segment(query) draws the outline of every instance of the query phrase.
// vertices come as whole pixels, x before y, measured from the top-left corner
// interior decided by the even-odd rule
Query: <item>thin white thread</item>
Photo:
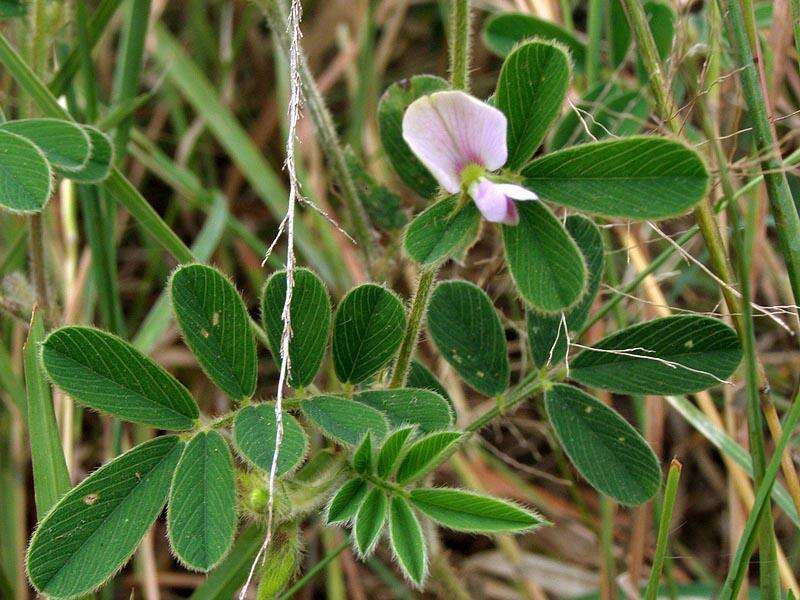
[[[637,347],[614,350],[605,349],[594,347],[586,346],[573,342],[573,346],[589,351],[599,352],[631,357],[657,362],[674,369],[684,369],[691,372],[708,376],[723,384],[733,385],[732,381],[722,379],[709,372],[693,368],[677,362],[657,357],[638,354],[635,352],[641,352],[652,353],[654,350],[641,347]]]
[[[656,233],[673,246],[686,261],[694,263],[709,276],[719,285],[728,290],[738,298],[742,297],[740,292],[720,279],[707,267],[695,258],[674,240],[669,236],[658,228],[655,224],[650,221],[645,221]],[[794,337],[794,332],[787,324],[765,308],[751,301],[751,306],[756,310],[767,316]]]
[[[254,560],[245,583],[239,595],[239,600],[244,600],[258,565],[265,555],[272,540],[274,516],[274,498],[279,454],[284,435],[282,407],[287,379],[291,369],[289,349],[289,344],[292,336],[291,317],[291,303],[293,294],[295,258],[294,253],[294,218],[296,201],[301,201],[300,185],[296,175],[295,160],[295,146],[302,96],[299,68],[302,6],[300,0],[292,0],[288,19],[287,28],[290,37],[289,60],[289,72],[290,94],[288,109],[288,131],[286,141],[286,158],[285,165],[289,181],[289,192],[287,212],[279,227],[278,236],[285,230],[287,234],[286,293],[282,314],[283,328],[280,346],[281,363],[275,405],[276,436],[268,483],[267,531],[265,539]],[[266,263],[267,258],[277,242],[277,237],[270,246],[262,264]]]

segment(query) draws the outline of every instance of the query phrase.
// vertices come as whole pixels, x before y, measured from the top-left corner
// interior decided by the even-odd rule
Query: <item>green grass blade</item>
[[[95,46],[104,32],[108,24],[123,0],[103,0],[94,12],[86,27],[89,50]],[[61,67],[49,84],[50,91],[56,96],[63,94],[80,67],[81,63],[81,49],[76,45],[62,62]]]
[[[38,516],[40,520],[70,487],[70,480],[58,430],[50,387],[47,381],[39,360],[40,346],[45,336],[44,320],[42,314],[38,309],[34,309],[27,341],[24,350],[25,377],[27,390],[28,427],[31,452],[35,499]]]

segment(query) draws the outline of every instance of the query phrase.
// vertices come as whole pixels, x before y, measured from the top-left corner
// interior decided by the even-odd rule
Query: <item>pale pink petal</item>
[[[515,200],[537,200],[538,198],[537,194],[521,186],[513,184],[495,184],[506,196]]]
[[[479,210],[486,219],[492,222],[502,222],[506,216],[508,210],[507,205],[508,199],[498,188],[494,183],[484,178],[470,186],[469,192]]]
[[[477,164],[491,171],[498,169],[504,165],[507,159],[506,136],[507,121],[502,112],[463,92],[457,91],[443,91],[419,98],[408,107],[403,118],[403,137],[413,152],[431,172],[443,188],[452,193],[457,193],[460,189],[462,169],[471,164]]]
[[[518,225],[519,221],[519,213],[516,205],[514,201],[510,198],[506,196],[507,206],[507,210],[506,215],[502,223],[513,226]]]

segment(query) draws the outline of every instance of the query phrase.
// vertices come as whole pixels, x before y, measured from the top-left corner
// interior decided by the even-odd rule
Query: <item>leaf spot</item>
[[[212,316],[212,326],[218,326],[220,321],[220,315],[219,311],[215,311]]]
[[[99,498],[99,493],[90,493],[83,497],[83,502],[87,505],[91,506],[95,504]]]

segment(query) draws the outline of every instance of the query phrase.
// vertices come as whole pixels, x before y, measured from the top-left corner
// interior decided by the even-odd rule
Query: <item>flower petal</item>
[[[489,170],[496,170],[503,166],[507,159],[506,136],[507,121],[502,112],[463,92],[457,91],[443,91],[419,98],[408,107],[403,119],[403,137],[414,153],[448,192],[456,193],[460,190],[462,170],[470,164],[477,164]]]
[[[524,187],[514,184],[496,184],[506,196],[515,200],[538,200],[538,195]]]
[[[488,221],[495,222],[504,222],[509,216],[508,214],[509,210],[508,205],[510,201],[506,195],[500,190],[498,185],[484,178],[482,178],[470,187],[469,192],[479,210]]]

